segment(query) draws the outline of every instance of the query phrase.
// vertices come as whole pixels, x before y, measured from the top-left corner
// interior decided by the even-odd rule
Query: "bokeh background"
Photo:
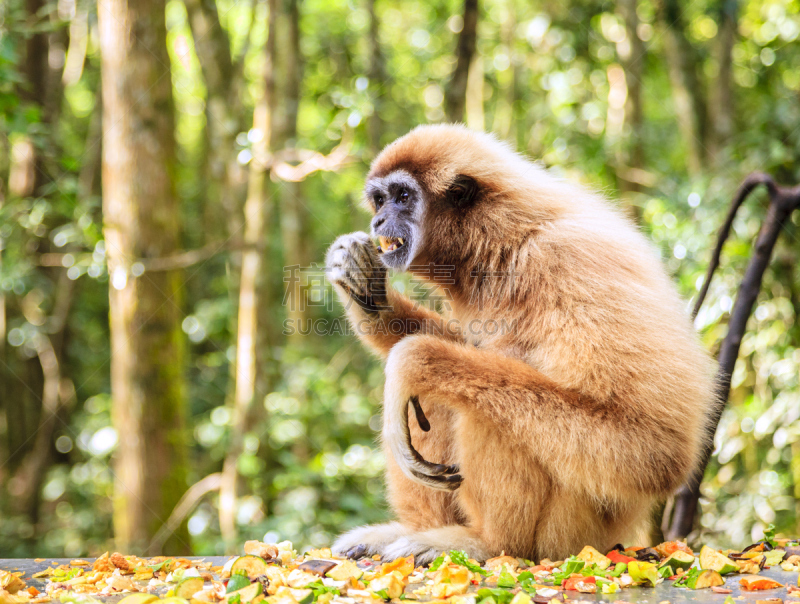
[[[209,554],[235,549],[244,538],[290,539],[299,547],[324,545],[345,528],[386,518],[381,454],[376,442],[383,377],[380,365],[347,334],[284,329],[284,321],[332,320],[342,314],[317,266],[334,237],[369,225],[358,199],[369,161],[381,147],[418,124],[452,120],[490,131],[559,173],[604,191],[627,209],[658,249],[687,300],[695,296],[730,198],[745,174],[761,169],[787,185],[800,182],[800,2],[796,0],[602,0],[549,2],[513,0],[269,0],[139,0],[5,0],[0,7],[0,552],[5,556],[88,556],[115,547],[138,551]],[[731,402],[721,421],[694,539],[730,546],[746,544],[770,522],[787,534],[800,533],[800,274],[797,212],[781,237],[736,365]],[[724,334],[733,298],[766,206],[762,191],[741,211],[697,327],[713,352]],[[400,275],[397,287],[416,288]]]

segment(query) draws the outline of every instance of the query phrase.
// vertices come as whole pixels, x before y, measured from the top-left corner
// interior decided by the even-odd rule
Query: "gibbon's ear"
[[[478,184],[476,180],[466,175],[458,175],[446,192],[446,198],[451,205],[459,209],[464,209],[472,205],[477,197],[478,189]]]

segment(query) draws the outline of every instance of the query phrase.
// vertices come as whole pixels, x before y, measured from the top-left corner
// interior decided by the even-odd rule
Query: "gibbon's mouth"
[[[390,253],[404,246],[406,242],[402,237],[379,236],[378,239],[379,242],[378,247],[380,253]]]

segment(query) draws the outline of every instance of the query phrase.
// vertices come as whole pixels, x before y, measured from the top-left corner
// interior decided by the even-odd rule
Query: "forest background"
[[[456,121],[493,132],[558,173],[606,192],[628,210],[657,248],[688,301],[697,295],[716,232],[736,187],[751,170],[765,171],[787,185],[800,182],[800,0],[590,0],[586,1],[456,0],[167,0],[5,0],[0,7],[0,549],[4,556],[79,556],[109,550],[210,554],[233,550],[244,538],[291,539],[299,548],[324,545],[345,528],[387,518],[382,478],[383,458],[376,444],[383,376],[380,365],[350,336],[329,328],[341,312],[319,270],[327,246],[340,234],[367,228],[368,217],[358,204],[368,163],[382,146],[420,123]],[[772,522],[784,533],[800,534],[800,251],[797,212],[780,239],[736,364],[730,404],[722,419],[693,538],[729,546],[746,544]],[[762,191],[741,210],[697,326],[709,351],[715,351],[725,333],[729,311],[767,201]],[[427,296],[401,275],[395,285]],[[325,321],[327,332],[308,331],[309,320]]]

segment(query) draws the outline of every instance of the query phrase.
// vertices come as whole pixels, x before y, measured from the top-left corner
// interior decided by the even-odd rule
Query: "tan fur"
[[[392,144],[375,160],[368,179],[402,169],[416,178],[430,198],[423,249],[412,264],[454,266],[454,283],[441,284],[452,295],[452,316],[461,323],[463,338],[453,329],[444,337],[431,328],[440,318],[396,293],[389,294],[395,310],[367,319],[374,324],[394,317],[427,319],[427,329],[410,330],[394,337],[364,336],[365,342],[387,359],[383,435],[387,452],[389,499],[399,521],[412,532],[371,548],[379,553],[416,553],[429,557],[430,551],[463,544],[479,556],[507,553],[528,558],[561,558],[589,544],[603,551],[642,533],[654,503],[681,485],[697,460],[713,395],[712,362],[700,345],[681,301],[650,244],[626,218],[603,198],[577,185],[559,180],[488,135],[453,126],[422,126]],[[428,434],[420,430],[413,415],[409,420],[413,444],[427,461],[459,464],[464,483],[454,492],[433,490],[409,479],[392,456],[389,445],[400,446],[398,424],[405,420],[408,398],[418,396],[433,428]],[[458,214],[440,200],[457,175],[468,175],[479,183],[480,197],[474,207]],[[511,333],[473,334],[465,326],[493,319],[515,325]],[[513,278],[478,280],[474,269],[490,274],[514,274]],[[436,281],[430,269],[411,267],[419,278]],[[345,535],[338,546],[343,551],[356,540]],[[349,310],[352,321],[365,320],[358,308]]]

